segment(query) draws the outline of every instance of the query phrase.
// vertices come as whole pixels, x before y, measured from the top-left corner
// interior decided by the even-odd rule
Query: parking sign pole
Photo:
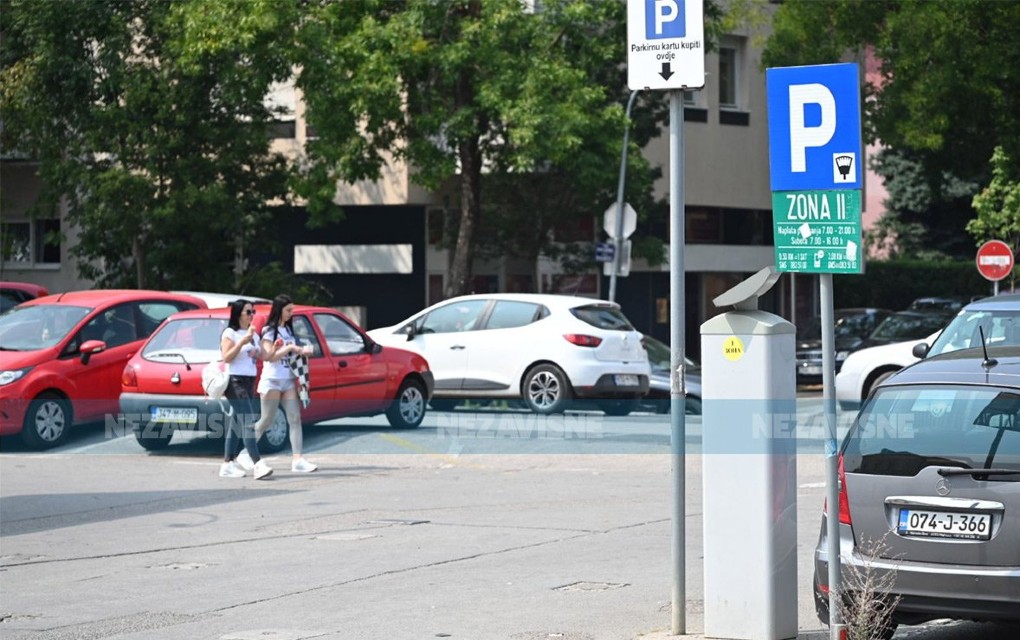
[[[626,107],[625,120],[625,127],[618,178],[617,201],[617,212],[615,224],[615,234],[612,240],[615,248],[612,264],[612,270],[610,278],[610,287],[608,300],[615,303],[618,276],[622,258],[622,253],[624,214],[624,190],[629,139],[630,113],[635,99],[639,90],[632,90]]]
[[[686,633],[685,530],[685,427],[686,392],[684,384],[685,338],[685,279],[684,256],[685,234],[684,152],[682,90],[673,90],[669,92],[670,108],[669,180],[670,184],[670,299],[671,393],[670,398],[672,475],[673,487],[672,524],[673,572],[672,605],[672,633],[677,636]]]
[[[836,417],[834,384],[835,370],[835,338],[833,281],[831,273],[821,273],[819,277],[821,308],[823,375],[823,409],[828,432],[825,451],[826,455],[826,477],[828,582],[829,588],[829,620],[830,640],[841,640],[842,618],[840,607],[841,592],[840,563],[838,461],[839,449]]]

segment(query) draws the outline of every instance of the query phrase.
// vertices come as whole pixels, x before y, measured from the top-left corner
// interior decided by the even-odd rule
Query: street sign
[[[977,269],[982,276],[990,281],[996,282],[1005,278],[1012,272],[1014,265],[1014,254],[1009,245],[999,240],[992,240],[983,244],[978,250],[976,258]]]
[[[705,58],[703,0],[627,0],[628,64],[628,85],[631,90],[665,90],[702,88],[705,83]]]
[[[629,203],[624,203],[622,238],[628,238],[636,230],[637,215],[635,211]],[[604,221],[603,228],[610,238],[616,239],[616,226],[617,214],[619,207],[618,203],[613,203],[604,213]]]
[[[772,68],[766,70],[770,148],[771,191],[794,191],[836,189],[862,189],[861,105],[859,71],[856,63]]]
[[[773,192],[774,245],[776,269],[782,272],[817,273],[862,273],[863,269],[860,190],[829,190],[827,191]]]
[[[615,244],[604,242],[595,242],[595,258],[596,262],[612,262],[615,254]]]
[[[616,275],[619,277],[628,277],[631,265],[631,240],[625,240],[621,242],[621,253],[619,270]],[[613,260],[603,264],[603,274],[608,277],[612,275],[613,271]]]

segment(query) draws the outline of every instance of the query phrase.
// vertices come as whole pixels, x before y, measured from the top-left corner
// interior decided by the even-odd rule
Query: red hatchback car
[[[384,414],[395,428],[417,428],[421,423],[435,383],[426,359],[406,350],[378,345],[347,317],[330,308],[295,305],[293,319],[295,337],[302,343],[314,347],[310,359],[310,404],[302,410],[302,421],[310,423],[342,417]],[[230,308],[176,313],[150,338],[123,370],[120,404],[125,426],[132,428],[139,443],[147,450],[165,449],[176,430],[223,432],[225,406],[204,396],[200,377],[205,364],[219,358],[220,337],[228,322]],[[283,412],[278,412],[276,420],[259,442],[262,451],[275,452],[285,448],[289,432]],[[255,323],[257,330],[265,324],[270,305],[257,305]]]
[[[205,307],[205,302],[192,296],[145,290],[90,290],[51,295],[24,302],[0,316],[0,436],[20,433],[26,443],[35,448],[53,447],[65,439],[72,424],[99,420],[117,413],[121,372],[128,361],[165,318],[178,311]]]

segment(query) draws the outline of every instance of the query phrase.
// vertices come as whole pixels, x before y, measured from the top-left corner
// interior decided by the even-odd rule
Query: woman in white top
[[[296,377],[288,365],[286,360],[296,355],[312,355],[312,347],[299,345],[294,335],[292,321],[294,305],[289,296],[282,294],[274,298],[269,316],[261,336],[262,357],[264,362],[257,389],[261,399],[261,417],[255,427],[256,436],[260,436],[274,422],[281,400],[287,418],[292,452],[292,472],[313,472],[318,467],[302,458],[302,427]]]
[[[221,355],[231,379],[224,394],[233,409],[232,417],[227,419],[224,449],[224,461],[218,474],[222,477],[243,477],[246,470],[252,470],[256,479],[268,478],[273,471],[260,457],[252,424],[255,418],[255,384],[259,354],[259,346],[255,339],[253,302],[238,298],[230,304],[230,315],[227,328],[222,332],[220,345]],[[241,438],[245,449],[239,453]]]

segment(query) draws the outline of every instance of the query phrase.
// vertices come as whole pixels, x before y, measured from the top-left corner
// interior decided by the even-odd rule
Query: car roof
[[[984,364],[984,354],[982,349],[967,349],[954,351],[923,359],[899,371],[882,383],[880,387],[903,385],[926,384],[977,384],[1015,387],[1020,394],[1020,345],[988,347],[988,356],[996,362],[987,368]]]
[[[221,318],[228,319],[230,315],[230,307],[219,307],[216,308],[184,310],[173,314],[167,319],[204,318]],[[306,305],[294,304],[294,313],[313,312],[325,312],[334,313],[346,317],[348,317],[340,311],[331,308],[312,305]],[[256,303],[255,306],[259,314],[263,315],[268,313],[271,308],[271,304],[263,303]]]
[[[1001,295],[988,297],[972,302],[964,307],[964,311],[999,310],[1015,310],[1020,309],[1020,294],[1005,294]]]
[[[47,295],[49,292],[47,288],[41,285],[31,283],[14,281],[0,281],[0,289],[9,289],[16,290],[28,293],[37,297]]]
[[[267,303],[272,302],[265,298],[244,294],[221,293],[217,292],[185,291],[172,291],[176,293],[193,296],[202,299],[210,309],[228,306],[232,302],[239,299],[243,299],[257,303]]]
[[[201,307],[205,305],[204,301],[197,297],[156,290],[107,289],[96,289],[67,292],[40,297],[23,303],[22,306],[29,306],[51,304],[62,304],[92,308],[107,302],[116,303],[150,299],[157,299],[181,301],[193,303]]]
[[[476,300],[504,300],[528,302],[547,305],[552,307],[569,308],[588,305],[599,305],[620,308],[618,303],[596,298],[555,294],[521,293],[492,293],[488,294],[473,294],[455,297],[443,301],[437,304],[442,304],[455,301]]]

